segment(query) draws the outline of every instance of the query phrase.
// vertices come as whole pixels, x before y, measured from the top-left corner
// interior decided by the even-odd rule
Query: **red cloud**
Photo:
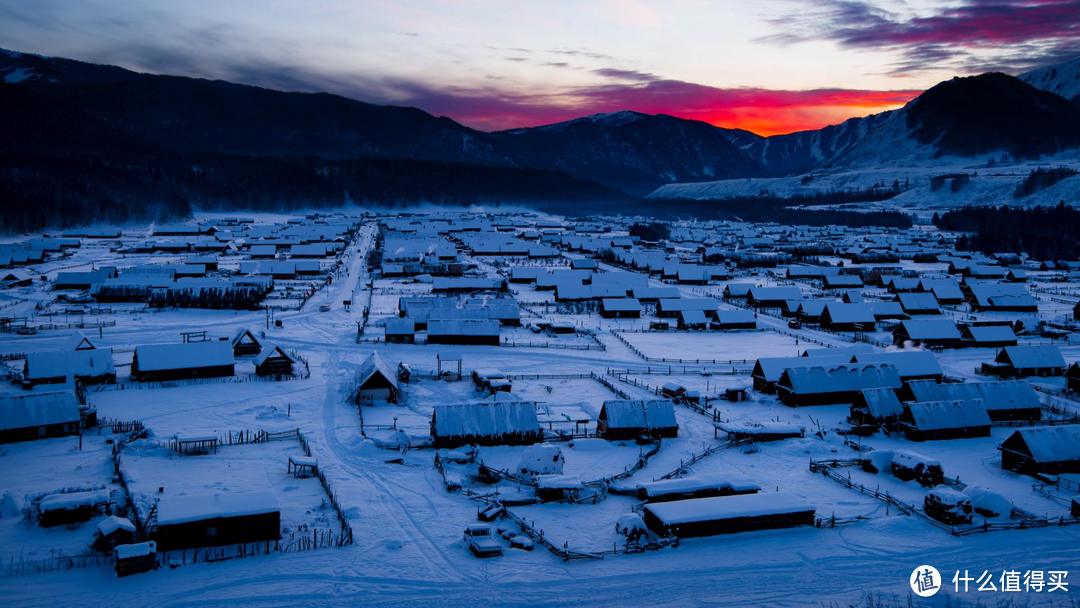
[[[768,135],[820,128],[853,117],[899,107],[919,94],[917,90],[882,91],[845,89],[779,90],[756,88],[718,88],[672,80],[655,80],[644,84],[612,84],[581,88],[552,95],[536,96],[507,95],[496,91],[414,92],[409,103],[436,114],[445,115],[476,128],[494,130],[553,123],[595,113],[629,110],[652,114],[667,114],[683,118],[699,120],[721,127],[745,129],[763,135]]]

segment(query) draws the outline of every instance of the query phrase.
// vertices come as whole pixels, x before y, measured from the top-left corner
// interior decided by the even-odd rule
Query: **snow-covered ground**
[[[164,310],[156,313],[135,305],[113,305],[95,314],[57,314],[54,322],[71,323],[80,318],[117,322],[85,333],[100,347],[114,348],[120,384],[89,390],[88,400],[103,418],[143,421],[149,436],[123,448],[122,463],[137,505],[150,505],[155,495],[267,488],[278,498],[284,530],[334,527],[337,522],[318,481],[287,476],[287,457],[303,453],[297,440],[225,447],[205,456],[176,456],[163,447],[172,435],[301,430],[347,517],[355,542],[349,546],[186,565],[118,579],[106,565],[23,576],[4,576],[9,562],[84,551],[96,520],[70,528],[39,529],[20,517],[25,496],[72,487],[116,488],[108,436],[89,430],[80,448],[74,437],[0,445],[5,482],[0,484],[0,605],[27,607],[75,603],[86,606],[414,606],[418,605],[559,606],[597,605],[734,606],[873,605],[907,604],[909,575],[915,566],[929,562],[943,572],[1080,569],[1080,526],[1038,528],[956,536],[808,470],[811,459],[852,459],[859,454],[835,431],[849,414],[845,405],[789,409],[772,396],[752,391],[746,402],[713,402],[720,422],[777,422],[804,427],[805,437],[717,450],[689,468],[694,473],[751,480],[767,493],[795,494],[825,518],[862,519],[834,527],[773,530],[684,540],[676,547],[593,560],[562,561],[541,547],[527,553],[503,543],[504,557],[484,560],[471,556],[461,531],[477,520],[478,501],[445,489],[431,449],[419,447],[429,434],[433,407],[488,399],[467,377],[472,369],[497,369],[513,376],[513,395],[537,403],[542,418],[586,418],[585,428],[594,432],[603,401],[617,398],[616,390],[586,375],[596,374],[633,398],[656,398],[652,389],[671,381],[710,396],[751,385],[746,369],[760,356],[794,356],[807,347],[851,345],[850,335],[788,329],[785,319],[761,313],[757,332],[623,332],[619,335],[647,358],[749,361],[733,374],[702,366],[660,374],[612,332],[643,329],[654,317],[620,320],[551,309],[522,310],[522,321],[569,321],[596,334],[555,335],[505,328],[502,337],[533,346],[457,346],[355,341],[368,293],[365,255],[374,243],[374,224],[368,224],[341,257],[342,273],[303,304],[274,312],[275,327],[264,311]],[[126,382],[133,346],[179,340],[180,331],[206,331],[215,338],[231,336],[243,327],[306,358],[311,377],[277,382],[213,381],[141,386]],[[1066,516],[1069,507],[1032,491],[1032,479],[1002,470],[997,446],[1013,429],[996,427],[989,438],[918,443],[877,434],[860,442],[877,450],[910,449],[941,461],[947,475],[1000,493],[1035,515]],[[637,499],[613,494],[595,504],[530,504],[510,508],[557,545],[578,551],[603,551],[622,545],[614,523],[638,504]],[[400,403],[358,406],[348,401],[360,363],[374,351],[393,367],[403,362],[422,375],[435,371],[437,353],[444,361],[460,356],[466,377],[458,382],[421,377],[403,386]],[[658,480],[724,440],[711,416],[677,405],[678,438],[664,440],[645,466],[620,484]],[[634,442],[579,438],[561,445],[567,473],[588,482],[618,475],[633,465],[645,449]],[[431,284],[378,278],[374,283],[366,338],[381,338],[384,320],[396,316],[401,294],[430,294]],[[91,242],[69,257],[34,267],[41,274],[113,263],[174,263],[169,256],[123,257]],[[5,290],[0,306],[5,316],[41,315],[41,309],[58,309],[46,285]],[[31,335],[0,334],[0,355],[58,349],[72,333],[58,328]],[[946,374],[971,379],[978,364],[994,359],[995,349],[962,349],[935,353]],[[926,487],[852,469],[853,478],[921,506]],[[480,447],[477,460],[498,469],[514,469],[525,447]],[[995,603],[1001,597],[945,592],[931,606]],[[511,289],[524,304],[552,302],[552,292],[514,284]],[[678,287],[685,296],[720,295],[722,284]],[[1012,598],[1016,605],[1053,604],[1060,596],[1029,594]],[[1040,298],[1040,315],[1063,315],[1067,304]],[[398,432],[401,428],[416,444],[404,456],[397,450]],[[1080,361],[1080,346],[1062,346],[1067,362]],[[475,258],[477,265],[492,272],[497,259]],[[528,492],[504,480],[499,491]],[[605,376],[610,369],[630,369],[625,376]],[[751,283],[774,280],[760,272]],[[467,479],[474,490],[488,487]]]

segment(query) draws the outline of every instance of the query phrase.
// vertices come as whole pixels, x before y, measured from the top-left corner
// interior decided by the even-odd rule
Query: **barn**
[[[1017,337],[1011,326],[1007,324],[995,324],[991,325],[966,325],[961,327],[962,334],[964,343],[976,347],[990,347],[999,348],[1009,346],[1016,346],[1018,342]]]
[[[641,437],[649,437],[654,439],[678,437],[678,428],[673,402],[666,400],[639,401],[635,400],[610,400],[603,403],[597,422],[597,434],[606,439],[615,440],[635,439]]]
[[[713,329],[722,330],[751,330],[757,328],[757,319],[752,311],[738,309],[740,310],[720,310],[716,311],[714,319],[711,324]]]
[[[489,319],[470,319],[438,320],[432,319],[428,321],[427,340],[428,344],[453,344],[486,345],[498,346],[500,342],[500,321]]]
[[[362,363],[357,373],[353,401],[358,404],[370,404],[376,401],[385,401],[396,404],[400,394],[400,389],[396,376],[378,353],[372,352]]]
[[[262,345],[258,338],[248,328],[241,328],[234,336],[231,341],[234,355],[238,357],[256,355],[262,351]]]
[[[256,375],[264,377],[275,377],[288,376],[293,373],[293,368],[295,363],[295,359],[279,346],[274,344],[266,344],[258,355],[253,360]]]
[[[0,444],[79,434],[81,425],[79,404],[73,391],[35,392],[3,395],[0,399]]]
[[[684,538],[790,527],[814,525],[815,509],[798,496],[779,493],[757,493],[730,496],[702,498],[646,504],[641,515],[647,526],[657,535]]]
[[[1041,377],[1065,375],[1066,363],[1059,348],[1055,345],[1038,345],[1036,346],[1013,346],[1003,348],[996,357],[993,365],[983,364],[983,371],[1003,377],[1015,377],[1019,378],[1036,376]]]
[[[599,312],[600,316],[607,318],[640,318],[642,308],[640,302],[634,298],[605,298],[601,300]]]
[[[271,491],[254,491],[250,492],[224,492],[206,495],[163,496],[157,504],[156,526],[150,534],[161,550],[167,550],[269,541],[277,541],[280,537],[280,509],[276,498]]]
[[[1017,430],[1004,440],[1000,446],[1002,468],[1032,475],[1056,475],[1072,473],[1080,473],[1080,425],[1063,425],[1059,426],[1025,428]]]
[[[48,384],[63,384],[74,378],[86,385],[112,383],[117,379],[111,349],[84,349],[38,352],[27,353],[24,365],[23,378],[26,385],[33,386]]]
[[[981,400],[977,399],[960,400],[917,402],[907,404],[900,418],[900,425],[908,439],[915,441],[955,439],[977,437],[985,437],[990,435],[991,420]]]
[[[235,373],[235,361],[231,345],[224,341],[206,341],[185,343],[141,345],[136,347],[131,366],[131,377],[138,381],[169,381],[185,379],[231,376]]]
[[[438,405],[432,411],[431,430],[434,448],[455,448],[464,445],[520,445],[537,443],[543,440],[543,434],[537,417],[535,405],[530,402],[499,400],[491,400],[477,403]]]
[[[1038,395],[1026,381],[1018,380],[1005,381],[949,383],[941,383],[930,381],[917,381],[907,382],[899,392],[902,398],[907,401],[981,400],[991,420],[996,421],[1019,420],[1041,420],[1041,407]]]
[[[820,323],[822,328],[834,331],[874,331],[876,324],[876,318],[873,311],[868,304],[829,302],[821,313]]]
[[[908,292],[897,295],[899,302],[904,312],[910,315],[925,315],[940,314],[941,310],[938,302],[933,293],[927,292]]]
[[[384,328],[384,338],[387,343],[415,343],[416,322],[409,318],[391,318],[386,320]]]
[[[893,343],[899,346],[903,346],[908,343],[932,347],[951,348],[961,346],[962,336],[954,321],[946,319],[918,319],[901,321],[892,333]]]
[[[795,367],[785,370],[776,385],[778,396],[783,403],[790,406],[803,406],[833,404],[853,404],[862,390],[877,388],[899,389],[902,385],[897,369],[893,366],[885,364],[844,364],[832,366],[815,365],[808,367]]]

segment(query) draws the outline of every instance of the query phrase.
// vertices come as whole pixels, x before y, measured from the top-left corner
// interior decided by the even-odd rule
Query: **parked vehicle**
[[[483,524],[475,524],[467,527],[464,532],[464,538],[473,554],[479,557],[488,557],[501,556],[503,551],[501,545],[492,533],[492,529],[489,525]]]
[[[801,320],[793,319],[788,321],[788,327],[791,329],[795,329],[797,330],[802,328]]]

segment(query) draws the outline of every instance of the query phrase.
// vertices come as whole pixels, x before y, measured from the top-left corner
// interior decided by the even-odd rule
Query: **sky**
[[[669,114],[767,135],[812,129],[900,106],[943,79],[993,70],[1014,73],[1080,55],[1080,0],[546,0],[533,2],[480,0],[258,0],[0,0],[0,48],[118,65],[140,71],[222,79],[283,90],[332,92],[364,101],[413,106],[485,131],[546,124],[595,113],[625,110]]]

